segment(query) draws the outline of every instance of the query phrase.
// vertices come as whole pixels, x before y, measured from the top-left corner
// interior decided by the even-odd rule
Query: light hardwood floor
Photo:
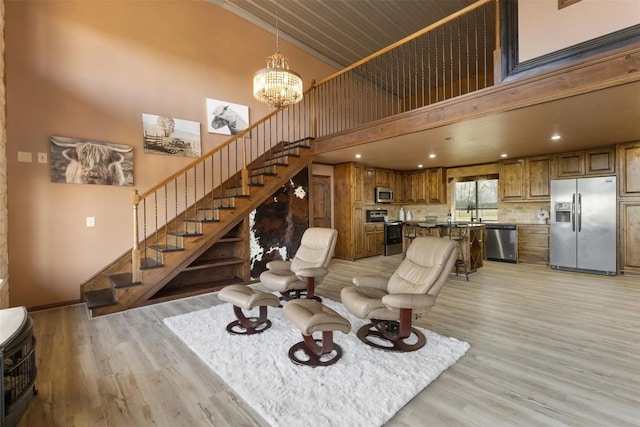
[[[470,342],[468,353],[397,413],[387,426],[640,426],[640,278],[609,277],[553,271],[542,267],[485,262],[485,267],[471,276],[469,283],[452,274],[431,312],[417,325]],[[83,304],[31,313],[36,327],[38,368],[37,388],[39,392],[18,425],[23,426],[261,426],[268,425],[191,352],[161,323],[163,318],[220,304],[215,294],[209,294],[88,320]],[[358,262],[332,261],[330,274],[317,293],[338,300],[340,289],[349,284],[353,275],[379,273],[390,274],[400,262],[400,256],[369,258]],[[242,354],[238,355],[238,367],[242,369]]]

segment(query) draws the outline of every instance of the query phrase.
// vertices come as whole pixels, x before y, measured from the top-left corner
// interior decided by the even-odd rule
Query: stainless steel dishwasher
[[[494,224],[486,223],[486,258],[489,260],[505,262],[516,263],[517,259],[517,251],[516,228],[516,224]]]

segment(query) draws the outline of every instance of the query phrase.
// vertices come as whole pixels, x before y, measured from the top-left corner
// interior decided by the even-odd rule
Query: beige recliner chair
[[[420,331],[412,327],[412,321],[425,315],[435,303],[436,298],[448,278],[457,257],[458,246],[455,241],[433,237],[417,237],[410,246],[403,261],[389,279],[378,276],[362,276],[353,278],[354,286],[344,287],[341,292],[342,303],[354,315],[363,319],[371,319],[371,322],[358,330],[357,335],[361,341],[373,347],[395,351],[414,351],[426,345],[426,339]]]
[[[337,230],[329,228],[310,227],[303,234],[300,245],[292,261],[274,260],[267,264],[268,270],[260,274],[260,282],[268,289],[282,293],[282,299],[287,300],[304,297],[320,301],[319,297],[315,296],[315,286],[319,285],[324,277],[328,274],[328,266],[334,254],[337,237]]]

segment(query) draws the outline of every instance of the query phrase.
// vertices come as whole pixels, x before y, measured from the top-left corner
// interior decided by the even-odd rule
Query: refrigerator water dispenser
[[[555,223],[562,223],[571,222],[571,203],[564,202],[562,203],[556,203],[554,207],[555,213]]]

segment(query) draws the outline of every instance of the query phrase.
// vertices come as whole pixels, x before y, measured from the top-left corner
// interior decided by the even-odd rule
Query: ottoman
[[[284,306],[283,312],[300,331],[304,340],[292,346],[289,351],[289,357],[294,363],[309,366],[326,366],[334,364],[342,355],[342,348],[333,342],[333,331],[340,331],[346,334],[352,329],[349,321],[339,314],[316,300],[306,299],[289,300]],[[313,339],[313,332],[322,332],[322,339]]]
[[[233,304],[235,314],[237,319],[227,325],[227,331],[232,334],[247,335],[255,334],[263,332],[271,326],[271,322],[267,317],[267,306],[277,307],[279,304],[279,299],[276,295],[251,288],[245,285],[228,285],[219,292],[218,298],[222,301]],[[246,317],[242,310],[250,310],[259,306],[259,317]]]

